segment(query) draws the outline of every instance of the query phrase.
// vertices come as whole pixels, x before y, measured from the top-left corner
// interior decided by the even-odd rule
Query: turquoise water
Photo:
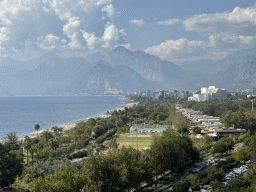
[[[120,96],[36,96],[30,97],[4,97],[0,98],[0,141],[4,139],[9,132],[16,132],[20,136],[25,135],[32,132],[35,132],[34,127],[35,123],[40,125],[40,130],[50,129],[51,127],[60,125],[81,120],[97,115],[101,114],[107,111],[121,106],[124,104]]]

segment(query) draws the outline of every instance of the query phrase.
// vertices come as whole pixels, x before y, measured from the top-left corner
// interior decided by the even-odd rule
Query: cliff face
[[[223,87],[227,89],[250,89],[256,86],[256,56],[254,55],[249,55],[245,60],[240,63],[236,63],[230,64],[228,68],[222,72],[217,73],[213,75],[209,76],[209,78],[202,79],[196,82],[193,82],[194,85],[197,84],[197,86],[206,86],[212,84],[212,85],[216,85],[220,87]]]
[[[66,90],[69,92],[78,94],[81,93],[91,93],[98,94],[102,93],[107,94],[115,94],[134,91],[134,90],[149,89],[155,89],[154,84],[145,79],[139,74],[130,68],[126,66],[120,65],[114,67],[110,67],[103,64],[96,64],[92,69],[88,71],[85,75],[78,80],[73,82]]]

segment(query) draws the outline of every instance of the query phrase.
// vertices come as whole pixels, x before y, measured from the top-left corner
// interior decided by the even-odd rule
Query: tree
[[[38,130],[40,129],[40,125],[39,124],[35,124],[35,127],[34,127],[37,132],[37,138],[38,136]]]
[[[214,191],[220,187],[221,186],[221,182],[216,180],[212,180],[210,183],[211,187]]]
[[[103,126],[99,125],[95,125],[92,130],[95,134],[97,137],[98,137],[104,133],[104,129]]]
[[[196,134],[200,134],[201,132],[201,128],[199,127],[194,127],[193,129],[193,133]]]
[[[5,140],[5,144],[6,148],[8,146],[9,149],[12,150],[17,150],[19,147],[18,141],[18,137],[15,132],[9,132],[7,135],[6,142]]]
[[[213,153],[218,153],[222,154],[224,153],[232,150],[234,146],[234,143],[233,138],[229,137],[225,138],[227,137],[224,137],[222,138],[214,144],[212,149],[211,152],[211,153],[215,154]]]
[[[180,133],[184,133],[188,132],[188,127],[190,123],[190,122],[179,113],[174,113],[176,114],[172,115],[172,124],[173,122],[175,129],[178,130],[176,131]]]
[[[199,154],[195,147],[194,147],[191,139],[185,134],[181,134],[170,129],[169,129],[165,131],[164,131],[161,137],[158,137],[154,138],[153,144],[151,145],[151,149],[149,152],[152,159],[151,162],[155,175],[164,174],[164,172],[169,170],[177,172],[183,171],[185,163],[189,161],[196,162],[199,158]]]
[[[152,178],[150,178],[151,174],[149,170],[149,163],[147,163],[148,157],[143,155],[138,151],[130,147],[128,148],[122,147],[120,151],[112,150],[105,155],[99,156],[93,156],[85,160],[84,169],[86,170],[87,184],[85,191],[92,191],[103,192],[125,191],[133,188],[137,190],[143,181],[145,182],[152,183]]]
[[[26,148],[27,154],[27,165],[29,161],[28,154],[28,153],[31,147],[31,141],[29,137],[29,136],[26,135],[24,141],[23,146],[25,150]]]
[[[38,178],[33,180],[30,184],[32,192],[33,191],[38,191],[53,192],[51,191],[58,192],[80,192],[80,189],[84,188],[85,184],[87,183],[86,178],[83,171],[78,170],[77,168],[73,168],[68,164],[66,165],[61,167],[56,173],[52,174],[49,175],[43,178],[41,177]]]
[[[181,179],[181,180],[176,182],[173,186],[173,191],[176,192],[187,192],[191,184],[190,183],[187,179]]]
[[[46,146],[48,146],[48,143],[51,138],[54,138],[53,133],[48,130],[44,131],[40,134],[40,142],[44,144]]]
[[[232,157],[237,161],[245,161],[250,159],[251,155],[251,151],[250,147],[246,146],[242,147],[244,148],[238,149],[237,150],[232,152]]]
[[[21,174],[23,165],[22,158],[20,158],[14,153],[7,149],[0,143],[0,188],[6,187],[13,183],[17,175]]]
[[[118,144],[116,140],[116,138],[114,138],[110,140],[109,148],[110,147],[112,149],[117,149],[118,148]]]
[[[201,141],[202,143],[202,150],[206,151],[211,149],[213,140],[213,138],[205,134],[202,139]]]
[[[219,181],[223,178],[225,173],[223,169],[221,168],[217,168],[217,167],[213,165],[214,166],[211,166],[206,170],[207,176],[209,179],[213,181],[213,180],[217,180]]]

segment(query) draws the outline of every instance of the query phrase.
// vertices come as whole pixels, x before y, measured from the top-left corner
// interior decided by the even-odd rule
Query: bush
[[[191,186],[192,191],[199,191],[200,189],[200,185],[197,183],[193,183]]]
[[[125,126],[123,127],[119,127],[117,128],[117,132],[118,134],[123,133],[129,133],[130,131],[130,126]]]
[[[87,157],[87,150],[80,150],[82,151],[77,151],[72,153],[68,155],[67,154],[67,158],[71,160],[72,159],[76,158],[80,158]]]
[[[176,192],[187,192],[190,186],[191,185],[189,181],[185,178],[186,179],[182,179],[174,184],[173,187],[173,191]]]
[[[221,183],[220,181],[214,180],[210,182],[211,187],[214,191],[218,188],[220,187]]]
[[[117,129],[115,127],[115,129],[109,132],[108,132],[101,136],[97,139],[96,143],[99,144],[103,143],[108,137],[110,137],[116,133]]]

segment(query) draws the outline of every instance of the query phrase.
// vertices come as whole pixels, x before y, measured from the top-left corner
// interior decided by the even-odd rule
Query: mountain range
[[[79,94],[117,94],[142,90],[154,90],[158,89],[171,90],[185,90],[198,89],[202,86],[214,85],[228,89],[242,89],[256,87],[256,47],[231,54],[221,61],[215,61],[211,60],[198,62],[184,63],[177,65],[168,61],[163,61],[157,57],[138,50],[133,52],[123,47],[121,45],[105,56],[100,53],[96,53],[87,57],[79,57],[73,56],[66,59],[52,53],[48,53],[40,57],[23,62],[7,57],[0,61],[0,96],[8,95],[48,95]]]

